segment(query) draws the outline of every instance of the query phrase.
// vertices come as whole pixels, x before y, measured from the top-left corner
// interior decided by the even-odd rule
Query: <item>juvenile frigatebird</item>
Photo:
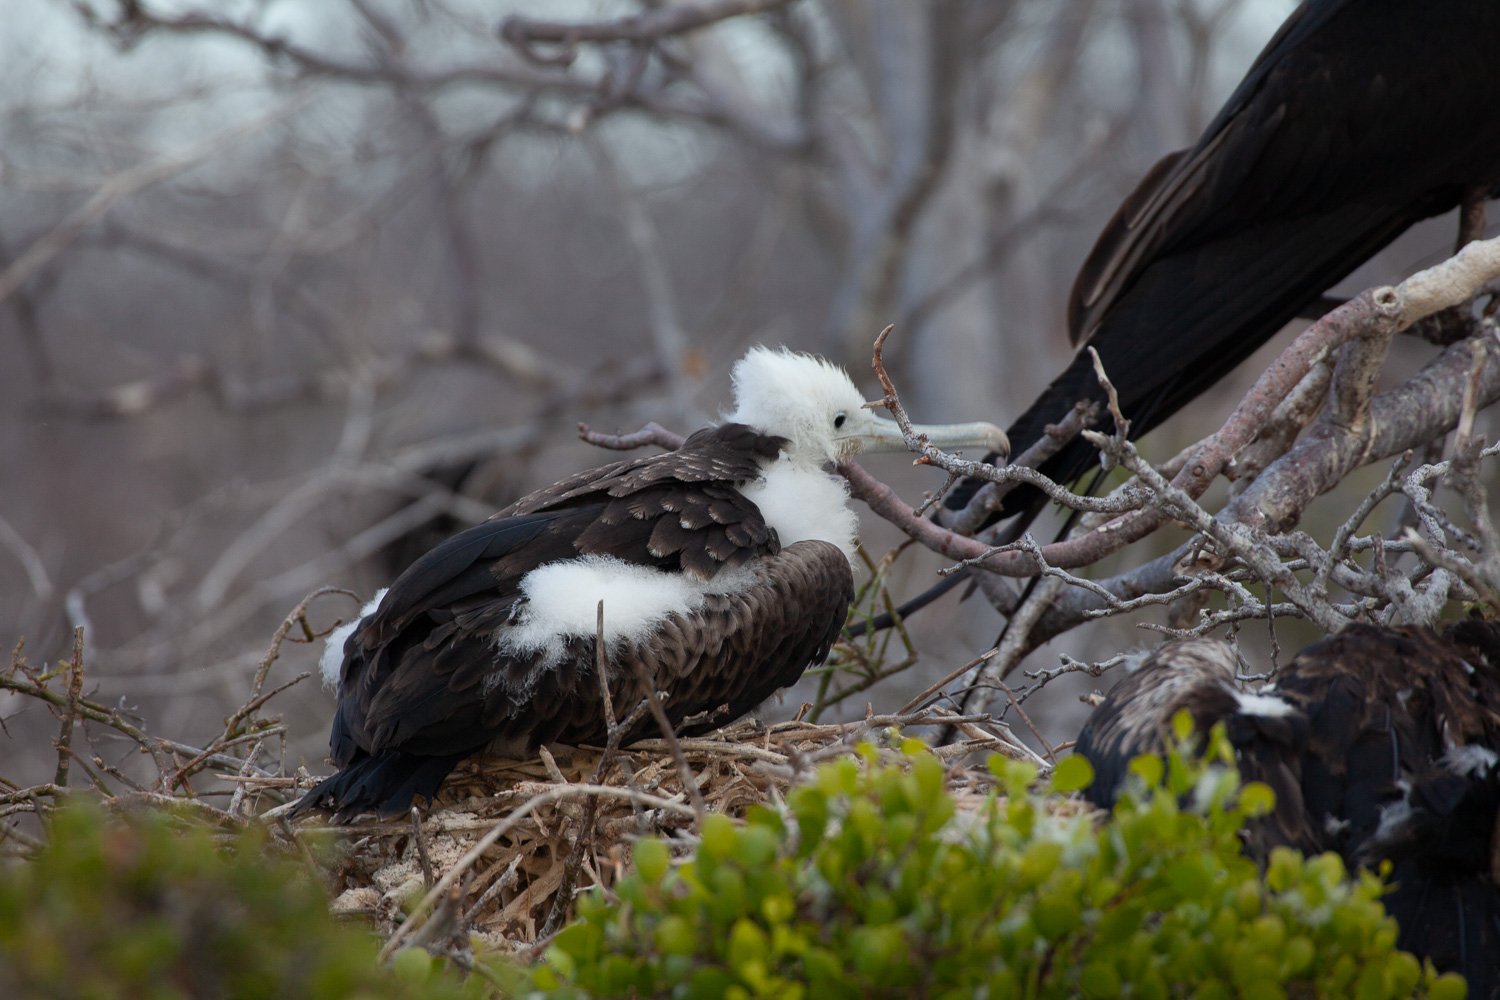
[[[898,426],[871,413],[845,371],[809,355],[756,347],[733,370],[735,407],[725,423],[693,433],[675,452],[605,464],[531,494],[419,557],[355,621],[330,635],[322,663],[325,680],[337,685],[338,703],[329,744],[338,771],[306,794],[296,809],[328,808],[342,821],[368,810],[386,817],[406,812],[415,796],[431,797],[459,760],[485,749],[520,758],[551,742],[602,744],[608,734],[595,658],[601,638],[611,702],[626,714],[654,688],[663,695],[668,723],[683,733],[702,732],[743,715],[826,657],[844,622],[853,593],[851,562],[857,523],[843,478],[831,474],[832,465],[863,450],[904,450]],[[943,446],[1005,449],[1004,434],[990,423],[917,428]],[[648,715],[623,738],[641,738],[656,728]]]
[[[1150,170],[1109,221],[1077,276],[1069,301],[1070,337],[1081,353],[1007,430],[1017,454],[1034,444],[1080,400],[1103,400],[1086,346],[1095,347],[1116,389],[1133,437],[1147,433],[1217,382],[1334,285],[1416,222],[1468,203],[1482,205],[1500,183],[1500,129],[1492,124],[1500,99],[1495,53],[1500,50],[1500,4],[1465,0],[1307,0],[1283,23],[1194,146],[1167,155]],[[1077,439],[1039,467],[1054,480],[1069,483],[1090,468],[1096,452]],[[1039,492],[1021,488],[1007,497],[1001,517],[1033,509],[1043,501]],[[961,508],[980,485],[970,480],[952,491],[947,506]]]
[[[1468,979],[1471,998],[1500,998],[1500,625],[1472,620],[1449,626],[1442,634],[1426,628],[1356,625],[1304,649],[1264,688],[1251,694],[1237,684],[1235,652],[1217,639],[1192,639],[1166,644],[1115,686],[1090,717],[1075,747],[1096,769],[1088,798],[1106,808],[1128,787],[1128,765],[1135,756],[1169,746],[1171,718],[1179,709],[1188,711],[1199,734],[1222,721],[1244,778],[1266,782],[1276,794],[1276,809],[1247,830],[1247,848],[1261,860],[1277,845],[1308,853],[1337,852],[1350,868],[1391,866],[1387,911],[1398,921],[1400,946]]]

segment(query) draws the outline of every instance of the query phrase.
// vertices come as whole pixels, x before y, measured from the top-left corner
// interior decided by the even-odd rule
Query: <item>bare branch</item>
[[[625,435],[613,435],[593,431],[588,424],[580,422],[577,426],[579,439],[599,447],[612,450],[630,450],[649,445],[653,445],[668,450],[676,450],[685,439],[654,422],[649,422],[641,430]]]
[[[607,21],[577,22],[548,21],[516,15],[508,16],[499,28],[499,36],[532,61],[546,66],[570,66],[577,57],[577,44],[619,42],[654,43],[675,35],[696,30],[730,18],[767,12],[787,6],[793,0],[696,0]],[[540,53],[537,46],[550,44],[559,47],[555,53]]]

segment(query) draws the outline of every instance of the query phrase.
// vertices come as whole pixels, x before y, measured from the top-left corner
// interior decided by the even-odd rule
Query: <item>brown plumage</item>
[[[1275,845],[1339,853],[1350,867],[1391,865],[1394,889],[1384,902],[1401,927],[1400,946],[1466,976],[1474,997],[1500,997],[1500,680],[1500,625],[1468,620],[1439,633],[1427,628],[1356,625],[1304,649],[1258,694],[1246,694],[1234,683],[1235,655],[1214,639],[1167,643],[1113,689],[1081,733],[1076,751],[1091,760],[1098,774],[1089,798],[1106,807],[1121,792],[1131,757],[1165,747],[1172,714],[1187,707],[1199,731],[1223,721],[1245,779],[1265,781],[1278,795],[1275,813],[1247,829],[1247,849],[1261,858]]]

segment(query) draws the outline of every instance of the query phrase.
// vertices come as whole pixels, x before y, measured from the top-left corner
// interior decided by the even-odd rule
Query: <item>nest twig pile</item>
[[[796,721],[765,725],[750,719],[722,728],[709,737],[646,740],[624,747],[546,752],[531,762],[477,760],[463,765],[445,785],[430,811],[405,819],[320,828],[316,822],[300,825],[296,833],[332,832],[346,839],[337,867],[337,911],[369,916],[388,939],[388,948],[417,943],[433,945],[474,932],[491,945],[522,952],[532,951],[563,924],[576,893],[594,886],[610,887],[628,865],[634,839],[657,834],[686,851],[696,840],[700,816],[708,810],[740,818],[753,804],[773,802],[821,761],[851,752],[861,740],[881,745],[884,734],[923,726],[960,725],[966,739],[936,751],[948,764],[950,791],[977,807],[993,784],[986,768],[965,762],[980,750],[1040,760],[1003,727],[984,717],[963,718],[939,710],[896,716],[870,716],[857,722],[822,725]]]

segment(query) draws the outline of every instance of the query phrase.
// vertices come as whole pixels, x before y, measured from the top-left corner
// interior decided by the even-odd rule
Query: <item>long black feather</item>
[[[1491,195],[1500,177],[1500,131],[1485,125],[1500,102],[1500,74],[1493,72],[1493,53],[1500,44],[1500,4],[1462,0],[1307,0],[1289,16],[1196,144],[1163,159],[1123,203],[1080,270],[1069,304],[1073,343],[1095,347],[1118,391],[1133,437],[1148,432],[1221,379],[1313,301],[1417,221],[1452,209],[1473,191]],[[1088,354],[1082,352],[1006,431],[1016,454],[1036,441],[1080,399],[1102,399]],[[1093,448],[1077,440],[1040,469],[1061,483],[1073,480],[1093,462]],[[1008,496],[1002,517],[1041,503],[1041,493],[1023,488]],[[949,507],[962,507],[981,484],[966,480],[947,497]]]

